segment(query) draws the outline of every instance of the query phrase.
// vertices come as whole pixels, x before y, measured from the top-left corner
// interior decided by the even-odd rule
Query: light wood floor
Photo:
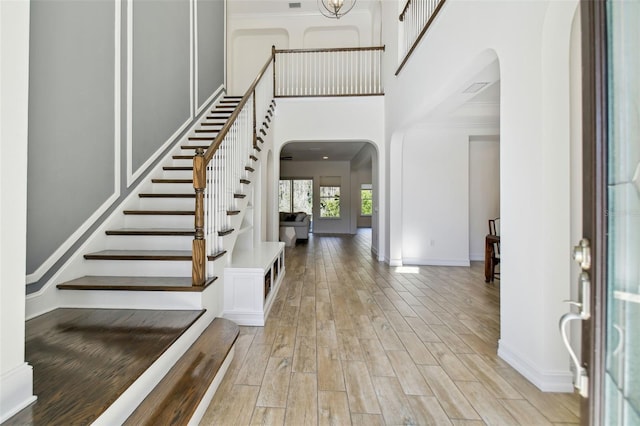
[[[472,267],[420,267],[401,271],[373,260],[370,251],[370,232],[363,230],[354,237],[316,236],[286,252],[286,275],[265,327],[242,327],[236,346],[235,358],[203,419],[202,424],[366,425],[480,425],[485,424],[526,425],[573,424],[579,423],[579,401],[577,395],[543,393],[496,356],[499,333],[499,283],[486,285],[483,278],[483,265],[474,263]]]

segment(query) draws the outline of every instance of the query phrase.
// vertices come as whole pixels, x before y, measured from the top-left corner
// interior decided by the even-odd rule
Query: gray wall
[[[38,291],[72,253],[128,194],[137,181],[127,187],[127,161],[131,160],[133,172],[157,154],[159,150],[182,125],[195,119],[192,114],[196,106],[201,106],[224,82],[224,17],[222,0],[199,0],[193,22],[198,22],[198,31],[191,27],[190,0],[146,0],[133,2],[133,34],[127,34],[127,2],[123,0],[120,27],[122,40],[120,52],[121,70],[116,76],[115,0],[32,0],[30,31],[28,195],[27,236],[27,275],[34,273],[119,190],[120,196],[109,207],[72,246],[41,278],[28,286],[27,293]],[[121,79],[121,129],[115,129],[115,77]],[[132,81],[127,81],[127,37],[133,42]],[[132,89],[132,123],[127,123],[127,105],[126,88],[129,83]],[[192,68],[190,52],[195,49],[197,39],[199,59],[197,69]],[[132,126],[131,159],[127,158],[127,126]],[[115,159],[117,141],[122,155]],[[193,91],[189,81],[194,78]],[[113,175],[119,167],[119,176]]]

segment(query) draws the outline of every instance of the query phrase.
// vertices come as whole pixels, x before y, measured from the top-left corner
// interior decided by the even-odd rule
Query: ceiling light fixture
[[[356,0],[318,0],[318,7],[320,11],[325,17],[338,19],[343,16],[347,14],[355,6]]]
[[[324,159],[322,160],[326,160],[330,157],[326,156],[321,157]]]

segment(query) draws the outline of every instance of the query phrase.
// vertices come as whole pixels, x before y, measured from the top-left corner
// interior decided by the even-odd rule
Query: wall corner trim
[[[505,361],[543,392],[556,392],[569,393],[573,392],[572,376],[567,366],[567,371],[553,370],[544,370],[535,365],[512,348],[501,338],[498,343],[498,356]]]
[[[24,363],[8,371],[0,376],[0,423],[4,422],[35,401],[37,398],[33,393],[33,367],[26,363]]]

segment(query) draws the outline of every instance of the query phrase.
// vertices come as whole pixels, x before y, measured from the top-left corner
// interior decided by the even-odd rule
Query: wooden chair
[[[496,278],[500,279],[500,275],[499,272],[496,272],[496,267],[500,262],[500,242],[499,240],[493,243],[493,249],[491,255],[491,283]],[[489,234],[499,237],[500,235],[500,217],[493,219],[488,220],[489,230]]]

